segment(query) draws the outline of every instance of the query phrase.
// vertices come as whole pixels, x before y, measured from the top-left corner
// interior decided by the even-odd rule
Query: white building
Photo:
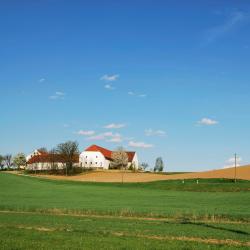
[[[80,154],[79,161],[80,166],[86,168],[94,168],[109,169],[110,164],[112,160],[112,151],[96,145],[92,145],[86,149]],[[134,168],[138,170],[139,164],[136,152],[126,152],[128,156],[128,167],[132,164],[133,164]]]
[[[62,155],[54,153],[50,153],[39,150],[35,150],[34,152],[26,157],[26,169],[31,170],[41,170],[60,169],[64,169],[65,167],[65,163],[63,158]],[[78,167],[79,165],[79,156],[77,153],[73,158],[73,166]]]

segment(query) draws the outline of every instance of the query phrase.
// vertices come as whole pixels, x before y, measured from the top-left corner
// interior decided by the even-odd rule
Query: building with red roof
[[[109,169],[112,162],[112,153],[115,152],[97,145],[91,145],[91,146],[87,148],[80,154],[79,161],[80,166],[87,168],[94,168]],[[136,152],[134,152],[126,151],[128,158],[128,166],[126,167],[130,167],[132,164],[135,169],[138,169],[139,165],[138,158]]]

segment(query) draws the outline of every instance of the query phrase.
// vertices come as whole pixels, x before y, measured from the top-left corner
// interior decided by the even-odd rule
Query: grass
[[[67,181],[58,181],[14,175],[0,172],[0,224],[1,235],[0,242],[0,249],[120,249],[166,249],[166,244],[168,249],[249,249],[250,221],[249,205],[250,201],[250,181],[240,181],[236,183],[226,180],[201,180],[197,186],[196,180],[185,181],[184,185],[181,181],[163,181],[148,183],[131,183],[127,184],[113,183],[90,183]]]

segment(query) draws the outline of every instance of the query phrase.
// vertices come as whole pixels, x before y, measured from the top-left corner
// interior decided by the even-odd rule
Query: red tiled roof
[[[53,154],[42,152],[44,153],[40,155],[36,155],[30,158],[27,163],[28,164],[43,162],[43,163],[54,162],[64,162],[63,156],[59,154]],[[73,159],[74,164],[79,162],[79,155],[75,155]]]
[[[92,151],[96,152],[94,151],[101,152],[103,154],[106,159],[111,160],[112,160],[112,153],[113,151],[107,149],[99,146],[97,145],[92,145],[86,149],[84,150],[87,151]],[[135,152],[126,152],[128,156],[128,161],[131,162],[132,162],[133,158],[134,158]]]

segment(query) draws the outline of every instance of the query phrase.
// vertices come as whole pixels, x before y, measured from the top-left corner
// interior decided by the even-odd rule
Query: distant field
[[[123,177],[124,182],[147,182],[165,180],[172,180],[195,179],[210,179],[219,178],[234,179],[235,173],[235,168],[226,168],[228,169],[223,169],[206,171],[202,172],[184,173],[166,173],[162,174],[158,173],[124,172]],[[79,175],[71,176],[65,177],[67,176],[45,175],[41,176],[52,179],[63,180],[87,181],[88,182],[122,182],[122,173],[119,171],[108,171],[93,171],[84,173]],[[250,165],[246,166],[237,167],[236,175],[237,179],[250,180]]]
[[[51,180],[32,177],[19,176],[6,173],[0,173],[0,226],[1,230],[0,249],[167,249],[236,249],[249,249],[250,245],[249,239],[250,233],[250,214],[249,210],[250,198],[250,181],[240,181],[236,184],[228,180],[217,179],[213,180],[201,180],[198,185],[195,180],[187,180],[184,184],[180,181],[165,181],[146,183],[95,183]]]

